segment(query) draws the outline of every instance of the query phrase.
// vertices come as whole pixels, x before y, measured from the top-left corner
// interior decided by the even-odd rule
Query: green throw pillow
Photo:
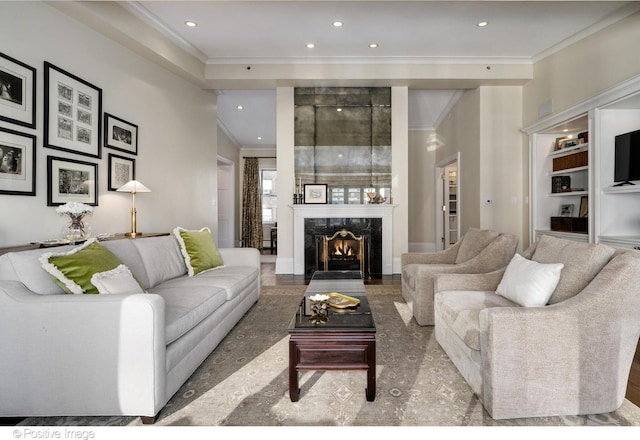
[[[173,231],[180,245],[181,251],[188,269],[189,276],[193,276],[202,272],[224,266],[223,261],[210,233],[210,229],[206,227],[199,230],[188,230],[178,227]]]
[[[91,283],[91,279],[94,274],[111,270],[122,264],[119,258],[92,238],[82,245],[64,253],[46,253],[40,256],[40,261],[44,269],[54,277],[54,281],[64,290],[68,293],[79,294],[85,293],[92,294],[99,294],[97,288]]]

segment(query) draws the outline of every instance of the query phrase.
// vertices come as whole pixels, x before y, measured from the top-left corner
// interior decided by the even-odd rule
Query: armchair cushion
[[[507,267],[505,271],[504,275],[497,288],[496,293],[512,301],[521,306],[528,307],[541,307],[547,304],[559,281],[564,264],[560,263],[548,264],[544,264],[529,260],[516,253]]]
[[[567,240],[561,240],[549,236],[543,235],[537,245],[532,260],[539,263],[563,263],[564,265],[559,282],[549,301],[549,304],[556,304],[574,296],[588,285],[609,261],[615,252],[614,248],[606,245],[583,243]]]
[[[464,262],[476,256],[500,235],[499,232],[491,230],[485,229],[470,228],[461,240],[460,247],[457,254],[455,262],[456,264]]]

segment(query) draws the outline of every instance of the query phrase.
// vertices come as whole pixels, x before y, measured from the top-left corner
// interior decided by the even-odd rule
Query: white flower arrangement
[[[329,300],[329,295],[317,294],[313,296],[311,296],[308,298],[312,301],[325,301]]]
[[[75,202],[68,202],[56,208],[56,212],[60,215],[79,216],[83,216],[87,214],[91,214],[93,211],[93,207],[89,205],[83,203]]]

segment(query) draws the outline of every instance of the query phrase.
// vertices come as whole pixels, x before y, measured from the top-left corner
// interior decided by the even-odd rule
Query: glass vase
[[[84,215],[69,215],[69,220],[64,226],[62,230],[62,237],[72,242],[76,242],[83,241],[90,237],[91,233],[91,228],[89,224],[84,220]]]

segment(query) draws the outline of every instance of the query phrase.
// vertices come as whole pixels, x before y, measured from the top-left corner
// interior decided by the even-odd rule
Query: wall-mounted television
[[[615,136],[614,181],[617,184],[613,186],[633,185],[632,181],[640,180],[640,129],[632,132],[622,134]]]

